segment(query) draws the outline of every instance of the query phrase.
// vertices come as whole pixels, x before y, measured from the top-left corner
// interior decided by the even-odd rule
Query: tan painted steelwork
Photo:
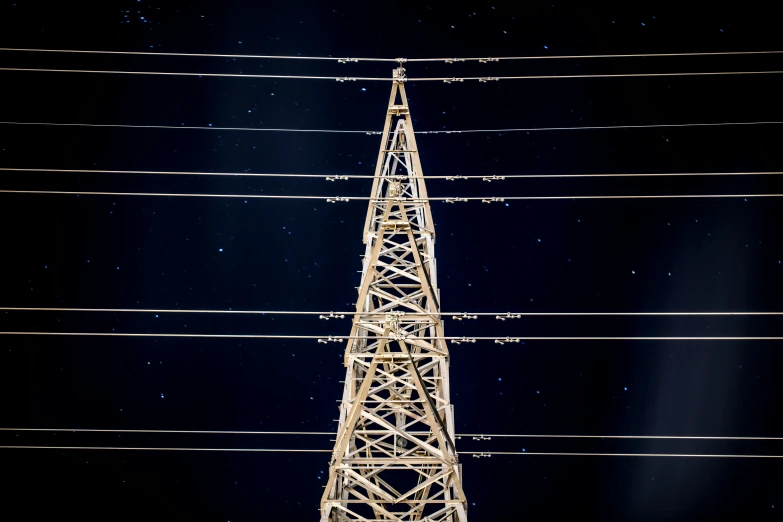
[[[404,86],[404,68],[396,69],[380,147],[363,236],[366,248],[356,310],[344,360],[347,370],[339,421],[327,484],[321,503],[321,522],[395,521],[467,522],[467,504],[461,482],[461,471],[455,446],[453,409],[449,397],[449,353],[443,335],[434,251],[435,232]]]

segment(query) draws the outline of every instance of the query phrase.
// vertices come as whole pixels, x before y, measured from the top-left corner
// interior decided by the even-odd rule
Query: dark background
[[[359,277],[364,202],[0,194],[2,306],[291,310],[351,310]],[[633,3],[633,7],[591,2],[377,3],[154,2],[142,1],[91,3],[3,2],[0,8],[0,45],[11,47],[393,58],[763,50],[781,50],[779,18],[755,4]],[[778,311],[783,280],[778,198],[514,201],[507,204],[433,203],[443,309],[449,311]],[[341,346],[298,341],[2,336],[0,340],[0,423],[1,427],[334,431],[344,371]],[[496,345],[486,342],[452,347],[451,384],[458,433],[533,433],[752,436],[781,436],[780,341],[663,342],[575,341]],[[2,520],[41,520],[54,516],[85,520],[316,520],[329,454],[39,450],[0,450]],[[778,520],[783,506],[783,467],[777,459],[499,456],[480,459],[462,456],[471,520]],[[2,72],[2,121],[381,130],[390,83]],[[457,84],[407,83],[416,130],[769,121],[783,121],[780,75],[527,80]],[[425,175],[773,171],[780,168],[780,125],[423,135],[418,138]],[[206,130],[155,130],[2,125],[0,167],[372,174],[379,136]],[[316,317],[2,312],[2,330],[307,334],[346,334],[350,321],[319,321]],[[575,336],[782,335],[773,317],[560,317],[446,322],[446,335]],[[367,196],[370,182],[215,177],[1,172],[3,189]],[[783,193],[777,176],[699,178],[610,178],[501,181],[429,181],[431,196]],[[203,58],[95,56],[0,52],[1,67],[56,68],[389,77],[394,64]],[[441,76],[783,70],[781,57],[770,55],[499,62],[495,64],[407,64],[410,77]],[[93,434],[0,432],[0,444],[245,448],[330,448],[329,437]],[[457,442],[460,451],[645,452],[783,454],[783,443],[752,442],[499,439],[477,442],[468,437]]]

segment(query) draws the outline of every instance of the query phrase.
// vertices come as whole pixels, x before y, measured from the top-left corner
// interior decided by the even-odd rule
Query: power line
[[[107,433],[173,434],[207,434],[230,435],[254,435],[335,436],[336,432],[300,431],[253,431],[231,430],[166,430],[156,429],[150,430],[128,429],[91,429],[43,428],[4,428],[0,427],[0,431],[41,432]],[[726,436],[685,436],[645,435],[589,435],[567,434],[497,434],[473,433],[461,434],[457,433],[456,437],[522,438],[551,439],[565,438],[570,439],[631,439],[644,440],[648,439],[659,440],[723,440],[764,441],[783,441],[783,437]],[[420,434],[425,432],[407,432],[413,434]]]
[[[31,446],[21,445],[7,446],[0,446],[0,449],[43,449],[66,450],[130,450],[153,451],[204,451],[227,452],[248,452],[281,453],[289,452],[296,453],[331,453],[331,449],[293,449],[245,448],[197,448],[175,447],[136,447],[94,446]]]
[[[401,79],[409,83],[420,81],[437,81],[445,83],[460,83],[466,81],[476,81],[487,83],[501,80],[542,79],[615,78],[650,77],[707,76],[782,74],[781,70],[765,70],[763,71],[728,71],[706,72],[652,73],[589,74],[571,75],[538,75],[483,77],[430,77],[408,78]],[[272,75],[223,73],[199,73],[177,72],[145,71],[93,70],[68,69],[26,68],[0,68],[0,71],[19,72],[45,72],[68,73],[109,74],[145,75],[161,76],[216,77],[269,79],[300,79],[329,80],[341,82],[364,81],[400,81],[399,79],[382,77],[350,77],[326,76]]]
[[[304,129],[270,128],[231,127],[195,126],[151,125],[98,124],[80,123],[26,122],[11,122],[5,121],[0,124],[11,125],[61,126],[94,127],[103,128],[107,127],[112,128],[134,128],[157,129],[175,129],[198,130],[242,131],[283,132],[303,132],[326,133],[359,134],[372,135],[380,135],[381,131],[345,130],[321,129]]]
[[[625,129],[660,128],[693,127],[752,125],[779,124],[783,122],[765,121],[759,121],[755,122],[729,122],[707,123],[664,124],[634,125],[591,126],[571,127],[544,127],[522,128],[488,129],[452,130],[426,131],[416,131],[416,134],[449,134],[472,133],[492,133],[515,132],[550,131],[585,130],[602,130]]]
[[[128,447],[106,446],[60,446],[2,445],[0,449],[41,449],[64,450],[109,450],[132,451],[162,451],[231,452],[266,453],[332,453],[331,449],[299,449],[239,448],[205,448],[183,447]],[[457,454],[470,455],[477,457],[486,457],[494,455],[562,456],[591,456],[614,457],[673,457],[708,458],[783,458],[783,455],[718,454],[636,453],[583,453],[549,452],[478,452],[461,451]]]
[[[345,63],[362,61],[365,62],[398,62],[406,59],[370,58],[351,58],[327,57],[275,55],[222,54],[202,53],[147,52],[129,51],[80,50],[50,49],[6,48],[0,48],[0,51],[38,52],[57,53],[103,54],[116,55],[170,56],[185,57],[206,57],[229,58],[268,59],[305,60],[330,61],[345,62]]]
[[[474,343],[478,341],[494,341],[498,344],[513,343],[524,341],[676,341],[774,341],[783,340],[783,337],[767,336],[768,337],[738,336],[623,336],[617,337],[595,336],[522,336],[493,337],[485,336],[472,337],[438,336],[426,336],[420,337],[412,335],[403,337],[381,336],[369,338],[374,341],[382,339],[402,341],[429,340],[447,340],[453,344]],[[364,336],[288,335],[242,334],[153,333],[101,332],[50,332],[28,331],[1,331],[0,335],[9,335],[101,337],[152,337],[175,338],[214,338],[237,339],[284,339],[317,340],[322,343],[335,342],[342,342],[348,340],[369,340]]]
[[[653,73],[631,73],[609,74],[590,74],[568,75],[536,75],[514,76],[480,77],[436,77],[414,78],[407,78],[404,80],[408,82],[425,81],[439,81],[445,83],[460,83],[466,81],[478,81],[482,83],[488,83],[501,80],[520,80],[547,79],[612,78],[653,77],[709,76],[736,75],[777,74],[783,73],[783,71],[775,70],[767,70],[765,71],[731,71],[709,72]]]
[[[625,54],[599,54],[577,55],[550,55],[528,56],[497,57],[495,58],[484,57],[458,58],[423,58],[405,59],[406,62],[437,62],[441,61],[449,63],[476,61],[482,63],[505,61],[530,60],[561,59],[582,59],[605,58],[624,58],[647,57],[683,57],[706,56],[754,55],[781,54],[783,51],[736,51],[734,52],[696,52],[674,53],[647,53]]]
[[[609,457],[668,457],[701,458],[769,458],[778,459],[783,458],[783,455],[760,455],[738,454],[691,454],[665,453],[591,453],[583,452],[579,453],[569,452],[513,452],[491,451],[489,452],[458,452],[461,454],[472,454],[477,457],[496,455],[520,455],[543,456],[586,456]]]
[[[519,318],[515,316],[768,316],[783,315],[781,311],[758,312],[754,311],[723,311],[711,312],[697,311],[695,312],[406,312],[396,315],[409,316],[453,316],[453,319],[470,319],[474,316],[494,316],[500,320]],[[199,309],[146,309],[124,308],[90,308],[14,307],[0,307],[0,311],[38,311],[61,312],[94,312],[117,313],[129,312],[144,313],[207,313],[230,314],[285,315],[322,315],[325,319],[344,318],[356,315],[357,311],[330,311],[326,312],[312,311],[271,311],[249,310]],[[386,313],[379,310],[378,314],[385,315]],[[357,315],[367,315],[364,311]]]
[[[323,436],[336,434],[333,432],[317,432],[295,431],[234,431],[230,430],[226,431],[216,430],[146,430],[124,429],[55,429],[33,428],[0,428],[0,431],[50,432],[102,433],[131,433],[154,434],[210,434],[233,435],[294,435],[298,436],[312,435]]]
[[[39,122],[22,122],[0,121],[0,124],[9,125],[54,126],[81,127],[114,128],[169,129],[196,130],[241,131],[272,132],[303,132],[375,135],[383,134],[379,131],[359,130],[310,129],[234,127],[155,125],[103,124]],[[705,123],[662,124],[564,127],[539,127],[517,128],[445,130],[420,131],[414,133],[424,135],[431,134],[493,133],[549,131],[592,130],[634,129],[657,128],[700,127],[759,125],[781,124],[781,121],[757,121],[753,122],[727,122]]]
[[[67,73],[110,74],[145,75],[162,76],[213,77],[247,78],[266,79],[298,79],[329,80],[341,82],[350,81],[393,81],[393,78],[368,77],[312,76],[288,75],[237,74],[231,73],[200,73],[178,72],[144,71],[91,70],[67,69],[25,68],[0,68],[0,71],[19,72],[44,72]]]
[[[781,197],[783,194],[770,193],[766,194],[687,194],[665,195],[585,195],[551,196],[457,197],[401,198],[394,198],[393,201],[404,203],[413,203],[429,201],[441,201],[449,203],[476,201],[487,203],[510,201],[552,200],[607,199],[681,199]],[[273,199],[324,200],[329,203],[357,201],[388,201],[388,199],[382,199],[363,196],[358,197],[289,195],[224,194],[165,193],[131,192],[73,191],[35,190],[10,190],[2,189],[0,193],[14,194],[85,195],[134,196],[173,197],[201,197],[224,198],[257,199]]]
[[[339,174],[315,174],[228,172],[170,171],[120,170],[88,169],[27,168],[0,167],[0,171],[17,172],[46,173],[114,174],[163,175],[225,176],[230,177],[314,178],[332,181],[354,179],[392,179],[397,178],[408,179],[407,176],[386,176]],[[637,177],[697,177],[730,176],[781,175],[783,171],[757,171],[755,172],[699,172],[651,173],[588,173],[566,174],[526,174],[492,175],[440,175],[426,176],[426,179],[444,179],[448,180],[467,179],[481,179],[487,181],[492,181],[509,179],[548,178]]]
[[[460,437],[484,437],[507,438],[536,438],[559,439],[628,439],[645,440],[649,439],[656,440],[716,440],[771,441],[783,441],[783,437],[757,437],[727,436],[666,436],[644,435],[594,435],[546,434],[461,434]]]
[[[502,57],[475,57],[441,58],[355,58],[275,55],[229,54],[132,51],[80,50],[52,49],[8,48],[0,48],[0,51],[62,53],[125,55],[195,57],[207,57],[253,59],[280,59],[301,60],[336,61],[340,63],[363,62],[395,62],[399,63],[414,62],[443,62],[450,63],[475,61],[482,63],[487,63],[503,61],[559,59],[625,58],[642,57],[683,57],[706,56],[757,55],[781,54],[783,51],[750,51],[716,52],[655,53],[617,54],[567,55],[522,56]]]
[[[18,168],[0,167],[0,171],[25,172],[35,172],[79,173],[130,174],[155,175],[184,175],[207,176],[255,177],[272,177],[313,178],[330,179],[328,178],[347,179],[372,179],[376,177],[371,175],[348,175],[338,174],[334,175],[314,174],[265,173],[233,172],[208,172],[186,171],[153,171],[131,170],[107,170],[85,169],[57,169],[35,168]],[[383,176],[376,176],[379,178]]]

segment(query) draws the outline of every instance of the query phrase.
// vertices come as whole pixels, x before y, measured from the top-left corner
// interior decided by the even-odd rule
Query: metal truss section
[[[454,416],[449,397],[449,353],[443,335],[434,251],[435,232],[427,194],[404,86],[404,68],[396,69],[383,133],[363,236],[366,247],[356,309],[344,360],[347,369],[338,427],[326,488],[321,501],[321,522],[379,521],[467,522],[467,508],[454,441]]]

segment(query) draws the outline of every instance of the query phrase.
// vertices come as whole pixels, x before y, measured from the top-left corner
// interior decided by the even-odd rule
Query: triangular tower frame
[[[363,235],[366,248],[356,310],[344,360],[347,370],[338,428],[326,488],[321,501],[321,522],[392,521],[467,522],[467,504],[461,482],[461,471],[454,442],[454,415],[449,396],[449,354],[443,334],[434,250],[435,232],[404,85],[406,71],[400,66],[395,72]]]

